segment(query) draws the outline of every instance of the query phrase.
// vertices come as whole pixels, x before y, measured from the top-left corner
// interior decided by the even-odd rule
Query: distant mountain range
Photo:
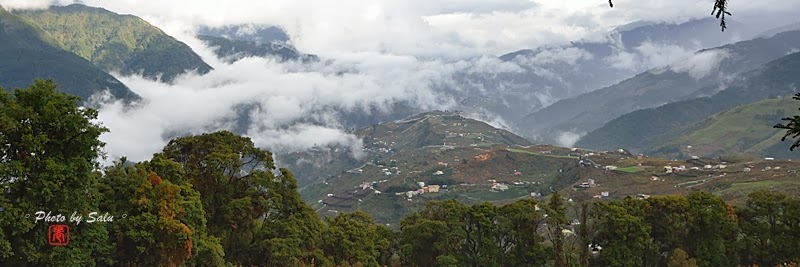
[[[205,35],[197,35],[198,38],[214,49],[216,55],[227,62],[232,63],[247,57],[273,57],[283,61],[293,60],[305,63],[314,62],[319,60],[318,56],[301,53],[287,42],[275,41],[269,43],[265,43],[221,37]]]
[[[202,36],[209,36],[220,37],[233,40],[238,40],[252,42],[260,44],[267,44],[277,42],[285,43],[290,41],[290,38],[284,29],[276,26],[261,25],[255,24],[233,24],[235,25],[216,26],[218,27],[206,26],[200,26],[197,33]]]
[[[560,135],[567,133],[584,134],[599,128],[615,118],[637,110],[655,107],[676,101],[714,94],[727,84],[737,84],[739,74],[757,68],[763,64],[786,55],[800,48],[800,31],[779,33],[769,38],[760,38],[722,46],[716,48],[700,50],[692,57],[665,67],[648,70],[614,85],[571,98],[561,100],[543,109],[526,116],[519,124],[525,135],[546,143],[556,143]]]
[[[711,96],[678,101],[655,108],[645,109],[629,113],[613,120],[582,138],[575,145],[580,147],[597,148],[625,147],[644,152],[662,154],[676,153],[681,151],[678,143],[684,142],[689,145],[697,140],[680,139],[684,136],[693,136],[704,127],[693,125],[714,114],[742,105],[746,105],[760,100],[790,96],[799,91],[798,86],[800,82],[800,52],[796,52],[772,61],[754,70],[742,75],[742,80]],[[764,144],[756,151],[751,147],[765,138],[757,137],[744,142],[740,139],[753,135],[749,134],[739,137],[731,132],[717,136],[718,141],[730,139],[730,142],[738,142],[739,150],[729,150],[721,149],[712,152],[729,152],[734,153],[747,151],[762,153],[766,151],[775,152],[777,148]],[[779,119],[761,116],[762,121],[757,124],[777,124]],[[774,130],[761,133],[754,133],[758,136],[765,134],[769,136],[775,135]],[[754,113],[745,116],[756,116],[765,114]],[[739,123],[746,124],[752,120],[748,119]],[[785,34],[797,34],[797,31]],[[748,108],[744,110],[758,110]]]
[[[462,106],[471,110],[485,110],[500,115],[505,121],[513,123],[518,122],[526,116],[559,100],[572,97],[614,84],[656,66],[652,54],[664,53],[660,50],[675,51],[694,51],[705,48],[714,47],[740,40],[745,40],[753,34],[743,26],[734,22],[735,27],[730,27],[731,31],[720,32],[717,20],[710,18],[689,21],[681,24],[659,23],[638,23],[621,27],[609,33],[600,40],[585,40],[573,42],[567,45],[542,47],[534,49],[526,49],[500,56],[501,60],[519,65],[523,71],[492,73],[467,73],[459,77],[460,87],[456,96]],[[540,123],[526,120],[519,127],[525,131],[527,125]]]

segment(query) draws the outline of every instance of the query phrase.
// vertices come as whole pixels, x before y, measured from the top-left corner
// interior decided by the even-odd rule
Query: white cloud
[[[42,9],[47,7],[53,2],[50,0],[0,0],[0,6],[10,9]]]
[[[556,140],[557,144],[564,147],[572,147],[582,136],[579,134],[567,131],[568,132],[561,132],[558,136]]]
[[[610,57],[605,59],[609,63],[611,67],[628,70],[637,70],[651,68],[655,69],[656,71],[671,70],[678,73],[689,73],[694,79],[699,79],[712,74],[712,71],[716,70],[722,60],[730,55],[729,52],[723,49],[714,49],[696,53],[696,48],[689,48],[672,45],[657,44],[650,42],[645,42],[631,52],[617,50],[617,53]]]
[[[527,0],[343,0],[339,1],[289,0],[260,1],[254,0],[83,0],[86,5],[103,7],[115,12],[139,16],[194,48],[215,70],[204,76],[188,75],[181,77],[172,86],[134,77],[117,77],[146,100],[139,107],[127,108],[118,103],[107,103],[100,109],[100,120],[113,131],[102,137],[112,158],[126,155],[133,160],[142,160],[161,149],[170,135],[241,127],[235,119],[243,106],[258,107],[247,111],[251,120],[244,129],[258,145],[271,149],[301,149],[314,144],[339,144],[351,147],[356,155],[361,144],[343,129],[335,111],[389,110],[393,103],[405,102],[422,109],[447,109],[455,106],[454,99],[436,89],[466,90],[452,78],[457,73],[483,72],[487,78],[498,72],[520,72],[521,68],[513,63],[499,61],[491,56],[474,58],[479,55],[494,55],[547,44],[558,44],[583,38],[597,39],[615,26],[642,19],[683,21],[708,15],[712,1],[673,0],[617,1],[615,8],[608,8],[606,0],[531,1]],[[216,26],[240,23],[279,25],[288,30],[293,42],[301,51],[321,55],[325,62],[311,65],[283,64],[260,58],[245,59],[232,64],[225,64],[193,36],[195,27],[202,24]],[[691,52],[663,46],[642,46],[636,54],[619,54],[610,64],[619,68],[639,68],[653,64],[666,66]],[[732,1],[731,12],[765,13],[800,9],[800,0]],[[539,61],[575,62],[586,58],[585,51],[567,49],[540,55]],[[0,5],[9,8],[43,8],[50,0],[0,0]],[[708,65],[688,64],[677,69],[701,73],[709,69]],[[564,145],[572,145],[580,136],[574,133],[565,133],[558,139]],[[552,71],[534,66],[533,70],[539,75],[559,79]],[[553,102],[549,95],[541,93],[534,96],[545,102]],[[502,120],[489,120],[498,125],[506,125]],[[65,4],[75,1],[59,0],[53,2]]]
[[[670,69],[679,73],[689,73],[693,78],[697,79],[705,77],[709,75],[718,68],[721,61],[731,55],[726,49],[715,49],[713,50],[707,50],[700,53],[693,54],[685,58],[685,59],[674,62],[670,65]]]
[[[212,0],[82,0],[87,5],[104,7],[116,12],[140,16],[160,27],[180,21],[185,26],[166,30],[170,35],[199,24],[220,25],[243,23],[260,23],[282,26],[288,30],[295,44],[303,51],[324,55],[351,52],[379,52],[430,57],[436,56],[461,57],[483,54],[497,55],[525,48],[536,47],[545,44],[557,44],[605,33],[616,26],[640,20],[681,22],[693,18],[708,17],[713,1],[669,0],[618,1],[614,8],[609,8],[605,0],[564,0],[560,1],[540,0],[447,0],[439,1],[417,0],[352,0],[330,1],[308,0],[275,0],[271,1],[243,0],[218,1]],[[755,25],[759,18],[782,19],[788,24],[793,18],[790,11],[800,10],[800,1],[763,0],[759,1],[732,1],[730,7],[735,19],[749,19]],[[0,0],[0,4],[9,7],[41,7],[48,0]],[[71,0],[53,0],[61,4],[76,2]],[[780,21],[772,21],[772,25],[781,25]],[[783,15],[768,17],[770,13]]]
[[[201,45],[194,48],[216,69],[203,76],[189,74],[179,77],[172,86],[138,77],[117,77],[143,98],[143,102],[131,108],[114,101],[101,104],[99,120],[112,131],[100,137],[107,145],[110,161],[124,155],[135,161],[146,159],[163,147],[169,139],[178,134],[199,133],[220,130],[242,129],[257,145],[271,150],[290,151],[303,149],[316,145],[336,144],[351,148],[354,155],[358,155],[361,145],[359,140],[345,131],[339,119],[340,112],[368,113],[374,110],[390,112],[394,103],[403,102],[423,110],[452,109],[455,105],[454,99],[436,88],[441,85],[458,91],[454,79],[455,73],[466,72],[518,71],[519,67],[511,63],[505,63],[493,58],[479,58],[467,61],[422,60],[408,56],[396,56],[371,53],[358,53],[342,55],[328,61],[312,64],[282,63],[262,58],[247,58],[229,65],[212,56],[210,48],[202,46],[198,40],[190,38],[186,42],[191,45]],[[249,122],[238,121],[242,113],[248,114]]]

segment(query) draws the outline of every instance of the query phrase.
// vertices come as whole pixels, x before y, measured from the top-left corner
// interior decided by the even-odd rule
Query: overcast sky
[[[174,35],[189,28],[185,24],[200,24],[221,25],[239,23],[262,23],[282,26],[288,30],[295,43],[301,50],[322,55],[368,51],[420,56],[444,56],[459,57],[480,54],[497,55],[544,44],[561,43],[602,34],[616,26],[639,20],[678,21],[709,16],[714,0],[615,0],[615,7],[610,9],[606,0],[344,0],[225,0],[82,0],[84,4],[103,7],[116,12],[141,16]],[[743,20],[753,26],[788,24],[799,21],[797,14],[800,9],[800,0],[731,0],[729,5],[734,19]],[[0,0],[4,6],[45,6],[51,0]],[[71,0],[55,0],[62,4],[76,2]]]
[[[692,18],[709,17],[713,0],[615,0],[615,8],[609,8],[606,0],[317,0],[82,0],[84,4],[106,8],[114,12],[139,16],[187,44],[215,69],[205,76],[185,75],[168,85],[133,76],[125,77],[112,73],[145,100],[133,109],[118,102],[105,102],[100,109],[100,121],[112,131],[101,136],[111,161],[124,155],[135,161],[145,160],[161,149],[175,133],[200,133],[232,128],[240,105],[252,105],[260,107],[249,112],[252,121],[245,133],[259,146],[272,150],[293,151],[317,145],[336,144],[351,148],[356,157],[362,146],[360,140],[343,130],[334,110],[366,113],[371,109],[388,110],[393,103],[402,102],[423,110],[454,109],[454,98],[435,89],[443,84],[458,90],[454,74],[476,72],[491,76],[495,72],[517,72],[521,68],[514,63],[499,61],[495,56],[525,48],[564,43],[584,38],[598,38],[617,26],[640,20],[683,22]],[[326,61],[312,64],[283,63],[263,58],[251,58],[229,64],[217,58],[211,49],[195,38],[193,32],[198,25],[217,26],[250,22],[284,27],[300,51],[320,55]],[[792,23],[800,6],[800,0],[730,0],[730,10],[736,18],[753,27],[777,26]],[[691,62],[693,51],[648,44],[641,48],[643,69],[681,62]],[[49,0],[0,0],[5,8],[43,8],[53,2]],[[507,125],[489,113],[482,119]],[[709,68],[685,67],[692,71],[704,71]],[[62,6],[76,1],[57,0]],[[716,61],[699,58],[702,63]]]

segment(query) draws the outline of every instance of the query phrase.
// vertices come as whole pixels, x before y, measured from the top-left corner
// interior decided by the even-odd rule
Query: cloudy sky
[[[453,75],[458,72],[512,72],[520,70],[518,65],[497,60],[495,56],[525,48],[560,44],[583,38],[591,39],[600,38],[614,27],[641,20],[680,22],[709,15],[713,0],[616,0],[614,9],[604,0],[341,0],[334,1],[318,0],[82,0],[84,4],[106,8],[114,12],[139,16],[192,47],[215,70],[204,76],[187,74],[169,86],[137,77],[116,76],[145,100],[138,107],[130,108],[116,102],[106,102],[100,110],[100,120],[112,131],[103,136],[110,161],[123,155],[134,161],[145,160],[165,145],[167,137],[176,133],[198,133],[232,128],[237,108],[243,105],[259,106],[248,113],[253,120],[245,132],[259,146],[274,150],[297,150],[320,144],[338,144],[351,147],[356,155],[362,143],[343,130],[333,109],[354,112],[388,109],[394,103],[403,101],[422,109],[451,109],[455,102],[433,88],[454,83]],[[314,64],[280,63],[270,59],[250,58],[229,65],[216,58],[212,50],[194,37],[195,25],[217,26],[241,23],[279,25],[288,31],[294,45],[304,52],[316,54],[328,60]],[[735,18],[752,27],[766,28],[792,23],[800,6],[800,0],[731,0],[730,9]],[[53,2],[48,0],[0,0],[5,8],[42,8]],[[670,51],[651,46],[654,56]],[[691,55],[692,50],[668,54]],[[58,4],[69,4],[77,1],[57,0]],[[486,116],[485,120],[497,122],[497,118]],[[677,60],[673,55],[664,64]]]
[[[640,20],[678,21],[709,16],[714,0],[615,0],[615,8],[609,8],[606,0],[342,0],[332,1],[310,0],[165,0],[82,0],[86,5],[99,6],[120,13],[133,14],[144,18],[174,35],[187,28],[185,24],[201,24],[220,25],[251,22],[280,25],[288,30],[297,46],[304,51],[322,55],[349,52],[373,51],[422,56],[458,56],[482,54],[497,55],[524,48],[534,47],[544,44],[560,43],[601,34],[616,26]],[[757,1],[731,0],[729,5],[734,19],[741,20],[755,27],[769,26],[792,23],[800,6],[800,0],[761,0]],[[4,6],[43,6],[52,0],[0,0]],[[54,0],[62,4],[76,2],[71,0]]]

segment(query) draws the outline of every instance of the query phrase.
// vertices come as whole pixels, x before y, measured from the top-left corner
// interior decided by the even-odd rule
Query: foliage
[[[781,139],[781,141],[785,141],[788,138],[795,139],[800,135],[800,116],[796,115],[795,116],[782,118],[783,121],[789,121],[785,124],[780,123],[774,126],[774,128],[787,130],[785,134]],[[795,147],[800,147],[800,139],[797,139],[792,144],[789,149],[793,151]],[[796,93],[793,97],[794,100],[800,100],[800,93]]]
[[[603,250],[599,257],[595,262],[601,266],[645,266],[647,256],[652,255],[653,245],[652,238],[649,233],[651,228],[646,222],[644,218],[640,216],[641,212],[637,207],[644,203],[631,203],[641,201],[629,199],[622,201],[608,203],[604,202],[596,202],[593,213],[596,217],[598,228],[596,234],[595,241],[603,245]]]
[[[323,235],[323,239],[322,244],[324,253],[332,258],[333,263],[338,265],[345,264],[368,266],[383,266],[389,260],[390,232],[385,227],[376,224],[368,214],[358,211],[353,213],[342,214],[327,221],[328,226]]]
[[[744,264],[750,265],[755,264],[762,266],[775,266],[787,262],[800,262],[800,252],[796,249],[800,243],[795,237],[800,233],[800,216],[800,199],[768,191],[758,191],[749,195],[746,206],[739,211],[740,219],[739,225],[744,233],[743,242],[743,249],[746,253],[742,260]]]
[[[191,184],[176,185],[158,175],[154,172],[145,170],[143,164],[137,167],[123,166],[124,162],[120,162],[106,170],[106,177],[102,180],[101,187],[104,194],[104,205],[100,208],[113,214],[127,214],[124,223],[109,224],[110,235],[116,244],[115,265],[124,266],[150,265],[155,266],[181,266],[188,263],[190,259],[201,259],[206,263],[223,264],[223,253],[218,240],[208,236],[206,232],[206,222],[199,193],[191,188]],[[195,260],[190,265],[201,263]]]
[[[148,78],[169,82],[179,75],[192,70],[202,74],[209,72],[211,68],[185,44],[172,37],[138,17],[127,15],[120,15],[101,8],[89,7],[77,4],[66,6],[53,6],[44,10],[22,10],[14,12],[28,23],[39,27],[45,31],[65,49],[90,61],[105,71],[117,71],[124,75],[140,74]]]
[[[548,259],[548,253],[544,244],[544,237],[537,232],[544,220],[543,213],[536,208],[537,202],[532,200],[523,200],[499,208],[489,203],[484,203],[468,206],[453,200],[440,202],[429,202],[424,209],[405,218],[402,223],[399,236],[401,257],[405,260],[405,266],[514,266],[544,264]]]
[[[23,219],[25,214],[32,214],[38,211],[52,211],[52,215],[78,213],[87,216],[89,212],[97,210],[101,196],[98,190],[98,179],[100,175],[95,171],[103,143],[97,139],[106,129],[92,122],[97,116],[97,110],[77,108],[77,97],[58,92],[53,82],[38,80],[26,89],[17,89],[11,95],[0,89],[0,162],[0,206],[2,210],[0,214],[0,265],[11,266],[73,265],[92,266],[111,262],[108,253],[111,247],[98,240],[107,240],[109,234],[103,224],[84,224],[73,227],[71,233],[82,238],[73,239],[67,247],[50,247],[42,236],[47,231],[48,223],[34,223],[33,219]]]
[[[569,253],[567,248],[566,239],[564,232],[569,224],[567,216],[567,208],[565,205],[564,200],[558,192],[554,192],[549,199],[545,208],[548,216],[547,219],[547,232],[549,239],[553,244],[553,252],[554,266],[559,267],[564,267],[569,266]]]
[[[41,80],[12,94],[0,93],[0,166],[0,263],[4,266],[423,266],[722,266],[751,265],[768,266],[799,261],[800,198],[767,191],[754,192],[744,207],[735,209],[718,197],[705,192],[692,192],[685,196],[655,196],[646,200],[628,199],[580,203],[576,216],[569,216],[573,207],[556,191],[545,204],[532,199],[522,199],[500,206],[489,203],[467,205],[454,200],[428,202],[424,208],[404,218],[396,231],[378,224],[368,214],[359,211],[321,220],[299,196],[295,178],[289,170],[276,168],[270,152],[256,147],[250,139],[225,131],[175,138],[149,160],[131,165],[124,158],[100,172],[96,161],[104,144],[97,139],[106,129],[92,122],[98,114],[95,110],[78,108],[77,98],[57,91],[54,82]],[[41,241],[47,226],[22,219],[25,213],[41,208],[59,213],[101,211],[128,215],[113,222],[74,225],[70,233],[75,237],[67,247],[52,247]],[[592,260],[588,244],[603,245]]]
[[[670,254],[667,263],[667,267],[697,267],[696,260],[688,257],[690,256],[683,250],[679,248],[675,248]]]

